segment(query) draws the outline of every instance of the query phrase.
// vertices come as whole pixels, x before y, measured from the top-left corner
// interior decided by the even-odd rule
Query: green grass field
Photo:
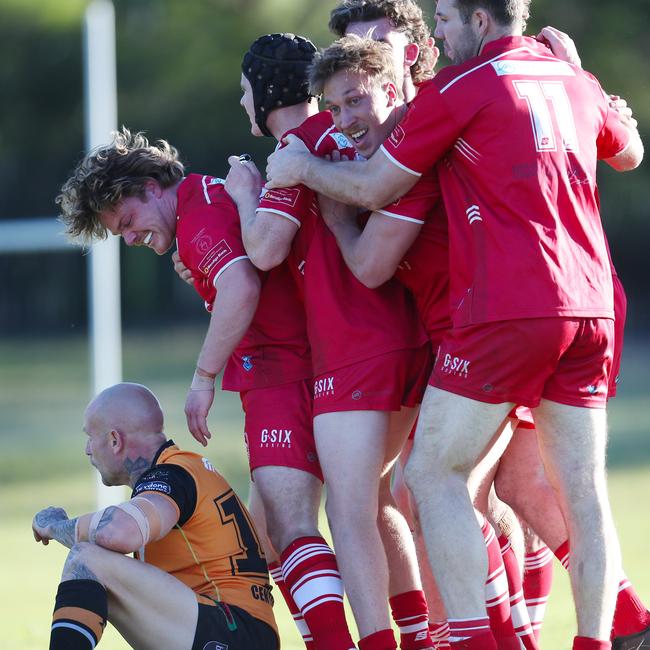
[[[96,479],[83,454],[82,412],[90,396],[89,369],[86,340],[52,340],[0,342],[0,513],[2,540],[0,559],[0,619],[4,649],[39,650],[47,645],[53,598],[66,550],[56,544],[45,547],[34,543],[29,525],[34,512],[47,505],[63,506],[73,516],[93,509]],[[611,404],[610,492],[621,539],[627,573],[645,601],[650,601],[650,568],[647,559],[650,535],[650,437],[648,433],[648,410],[650,406],[650,346],[628,343],[624,363],[624,378],[619,397]],[[155,335],[130,334],[124,340],[124,380],[144,382],[159,396],[167,415],[166,432],[185,448],[202,449],[185,431],[183,407],[186,390],[202,336],[200,329],[158,331]],[[248,476],[241,434],[243,419],[237,395],[218,393],[210,418],[213,439],[205,453],[241,494],[246,495]],[[559,565],[542,638],[543,650],[562,650],[569,647],[575,625],[567,578]],[[278,598],[277,614],[284,650],[304,648],[282,601]],[[110,626],[100,645],[107,650],[123,650],[129,647]]]

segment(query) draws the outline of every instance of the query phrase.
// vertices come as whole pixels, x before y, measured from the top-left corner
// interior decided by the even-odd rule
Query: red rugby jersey
[[[322,220],[315,193],[303,185],[295,187],[269,190],[264,193],[258,209],[273,212],[296,223],[299,227],[288,259],[296,275],[303,278],[304,297],[308,335],[311,347],[315,376],[395,350],[419,347],[426,342],[412,299],[395,279],[376,289],[368,289],[356,279],[343,260],[334,236]],[[325,111],[309,118],[299,127],[288,132],[296,134],[315,155],[324,157],[336,149],[349,158],[355,157],[355,151],[345,136],[336,131],[329,112]]]
[[[225,390],[240,391],[278,385],[312,377],[312,372],[304,310],[288,266],[285,262],[267,274],[260,273],[262,284],[258,306],[249,329],[228,362],[224,371],[222,386]],[[216,295],[215,282],[221,273],[232,264],[244,259],[248,259],[242,241],[239,218],[236,207],[224,188],[222,179],[191,173],[178,188],[177,227],[176,236],[178,249],[182,262],[192,273],[195,289],[204,300],[207,310],[211,311]]]
[[[447,67],[432,80],[422,85],[405,118],[382,146],[383,153],[399,167],[418,176],[444,157],[438,168],[449,223],[452,314],[455,326],[494,321],[538,317],[613,317],[611,275],[597,203],[596,159],[610,158],[625,149],[630,135],[612,109],[595,77],[552,56],[547,48],[529,37],[507,37],[487,44],[482,54],[458,66]]]
[[[422,176],[409,192],[393,203],[379,210],[381,214],[395,219],[413,222],[422,224],[422,229],[397,268],[395,275],[412,293],[416,301],[417,309],[428,336],[436,348],[439,343],[442,335],[451,325],[449,295],[449,262],[447,217],[443,205],[437,173],[434,169],[429,169]]]

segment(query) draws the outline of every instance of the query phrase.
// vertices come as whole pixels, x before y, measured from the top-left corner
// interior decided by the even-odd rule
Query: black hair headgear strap
[[[272,136],[266,125],[267,117],[272,110],[301,103],[310,98],[307,71],[317,50],[313,43],[308,39],[289,33],[281,34],[277,33],[263,36],[257,39],[244,56],[241,70],[252,86],[256,123],[265,136]]]

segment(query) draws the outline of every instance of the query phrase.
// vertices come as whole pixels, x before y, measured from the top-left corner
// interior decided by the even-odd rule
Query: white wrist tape
[[[146,545],[149,541],[150,537],[150,527],[149,522],[143,511],[139,508],[137,504],[133,503],[135,499],[130,502],[123,503],[115,506],[133,518],[138,526],[143,539],[142,546]]]
[[[190,388],[190,390],[195,391],[214,391],[215,387],[215,379],[203,376],[199,374],[195,370]]]

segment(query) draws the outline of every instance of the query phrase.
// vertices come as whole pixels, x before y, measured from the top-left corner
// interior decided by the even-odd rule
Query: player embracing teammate
[[[312,156],[295,139],[271,157],[267,171],[271,188],[303,182],[334,198],[377,209],[404,194],[431,165],[437,164],[450,228],[450,268],[453,327],[444,338],[423,406],[407,478],[417,500],[430,554],[442,560],[433,564],[458,647],[496,647],[486,621],[483,591],[477,577],[484,573],[485,556],[466,488],[466,478],[514,404],[532,407],[546,466],[555,484],[568,525],[574,563],[570,567],[578,614],[578,634],[574,648],[608,648],[620,566],[618,546],[604,487],[605,405],[613,339],[611,272],[599,218],[595,182],[596,159],[603,158],[620,171],[637,166],[643,153],[637,133],[620,122],[593,76],[554,58],[544,45],[521,36],[528,3],[440,1],[437,6],[437,35],[456,64],[422,87],[403,122],[368,162],[327,163]]]
[[[559,494],[559,510],[567,522],[578,626],[574,649],[607,649],[621,570],[618,545],[604,489],[605,404],[614,346],[611,270],[598,212],[594,168],[599,157],[620,171],[638,166],[643,153],[634,124],[613,112],[597,81],[578,67],[555,57],[545,44],[521,36],[529,2],[439,0],[436,35],[455,64],[432,78],[437,54],[418,6],[411,0],[347,0],[332,12],[331,28],[344,37],[318,56],[310,69],[312,92],[306,91],[307,69],[316,52],[310,41],[285,33],[258,38],[242,60],[242,102],[254,135],[273,136],[281,143],[269,162],[267,188],[248,157],[231,157],[228,179],[178,173],[166,184],[144,173],[119,203],[100,202],[89,235],[110,231],[162,254],[176,235],[180,258],[213,313],[186,405],[189,429],[204,444],[216,374],[227,364],[225,387],[241,391],[259,522],[268,531],[271,568],[309,647],[347,650],[354,646],[342,610],[342,576],[360,633],[362,650],[397,648],[385,603],[389,599],[404,648],[536,648],[530,624],[511,621],[506,578],[494,532],[480,514],[481,534],[468,493],[469,474],[502,434],[515,405],[532,408],[546,468]],[[433,571],[442,595],[432,631],[410,532],[390,493],[390,473],[412,425],[428,378],[425,397],[406,478],[415,497]],[[615,648],[638,647],[649,621],[645,608],[623,582],[616,606]],[[316,516],[322,479],[327,485],[327,510],[338,560],[318,532]],[[290,431],[296,446],[270,446],[262,431]],[[270,308],[278,298],[287,303],[277,323]],[[512,606],[521,605],[520,585],[510,585]],[[327,111],[319,114],[314,94],[323,94]],[[431,351],[438,352],[430,379]]]

